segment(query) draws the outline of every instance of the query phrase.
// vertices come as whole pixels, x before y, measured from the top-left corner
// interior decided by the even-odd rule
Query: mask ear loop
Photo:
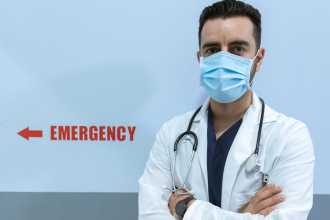
[[[256,78],[256,74],[255,72],[253,79],[252,77],[252,81],[250,78],[250,83],[249,84],[251,89],[252,87],[252,86],[255,82]],[[253,63],[254,63],[257,57],[260,50],[260,46],[259,49],[257,51],[255,56],[251,59]],[[250,75],[251,77],[251,72]],[[252,65],[253,67],[253,64]]]

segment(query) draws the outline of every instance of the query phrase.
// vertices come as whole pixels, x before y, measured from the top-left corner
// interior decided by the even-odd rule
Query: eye
[[[245,50],[245,48],[241,46],[233,46],[235,47],[231,48],[230,52],[237,55],[242,56],[244,54]]]
[[[220,51],[220,49],[216,47],[209,47],[211,48],[207,48],[204,52],[204,56],[209,56]]]

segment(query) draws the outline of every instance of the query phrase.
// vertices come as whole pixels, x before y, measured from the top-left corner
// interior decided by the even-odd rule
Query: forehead
[[[251,20],[247,17],[239,16],[234,17],[224,18],[216,18],[207,20],[202,29],[201,34],[201,46],[207,42],[218,42],[222,44],[227,44],[232,41],[239,40],[244,40],[250,42],[251,46],[255,45],[255,40],[253,35],[254,31],[254,26]]]

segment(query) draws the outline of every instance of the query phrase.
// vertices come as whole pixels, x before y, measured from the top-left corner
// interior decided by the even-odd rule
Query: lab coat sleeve
[[[302,122],[296,122],[294,126],[282,130],[280,137],[285,137],[283,149],[279,155],[270,174],[271,174],[272,183],[283,188],[283,193],[286,199],[283,203],[279,204],[277,208],[271,213],[265,217],[261,215],[255,215],[247,213],[241,214],[222,209],[208,202],[199,200],[195,201],[188,209],[184,217],[184,220],[307,220],[313,201],[313,196],[314,154],[313,145],[307,128]]]
[[[139,220],[174,220],[174,217],[170,213],[168,206],[168,200],[170,196],[170,192],[167,188],[171,188],[170,158],[169,149],[168,145],[169,139],[168,135],[169,131],[165,122],[164,124],[158,132],[154,143],[149,154],[149,157],[147,161],[143,175],[139,178],[139,193],[138,197],[139,215]]]

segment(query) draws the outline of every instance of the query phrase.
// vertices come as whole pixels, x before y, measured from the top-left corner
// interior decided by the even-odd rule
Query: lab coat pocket
[[[250,174],[245,172],[245,170],[242,170],[242,171],[238,177],[238,180],[231,197],[231,210],[236,211],[240,208],[246,203],[262,188],[261,177],[259,172]]]

